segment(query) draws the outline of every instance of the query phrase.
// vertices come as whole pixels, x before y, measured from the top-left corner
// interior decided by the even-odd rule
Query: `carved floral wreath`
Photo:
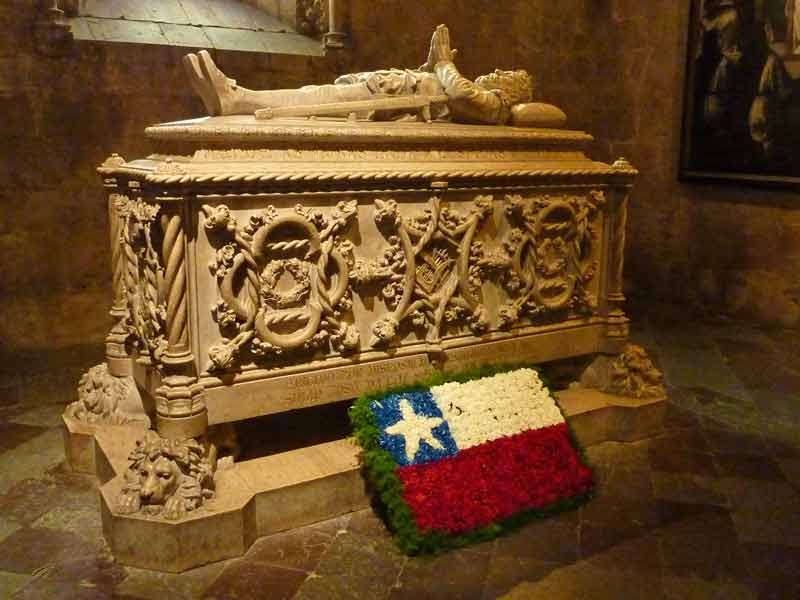
[[[293,306],[301,302],[308,296],[310,289],[309,264],[296,258],[281,260],[274,260],[269,263],[262,273],[262,281],[261,294],[265,302],[279,308],[285,308]],[[293,287],[282,292],[277,289],[278,282],[284,273],[288,273],[292,276],[296,283]]]

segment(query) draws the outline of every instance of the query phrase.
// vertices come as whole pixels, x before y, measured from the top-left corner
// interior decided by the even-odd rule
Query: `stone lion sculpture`
[[[179,519],[187,512],[197,508],[214,494],[213,459],[209,460],[203,446],[193,439],[173,440],[162,438],[154,431],[147,431],[129,457],[130,463],[117,507],[118,513],[129,514],[141,511],[153,515],[160,515],[169,520]]]
[[[580,380],[581,386],[600,390],[607,393],[634,398],[652,398],[663,397],[666,393],[663,381],[663,375],[655,366],[647,354],[644,348],[633,344],[628,344],[620,355],[613,356],[599,355],[584,372]]]
[[[106,364],[102,363],[91,368],[81,376],[78,387],[78,400],[68,405],[64,412],[65,416],[87,423],[96,424],[127,425],[125,424],[141,423],[149,427],[150,420],[143,408],[141,398],[131,377],[117,377],[110,374]]]

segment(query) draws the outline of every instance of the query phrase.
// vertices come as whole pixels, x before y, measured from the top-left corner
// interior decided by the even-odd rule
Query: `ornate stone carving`
[[[473,209],[465,215],[442,205],[439,196],[430,197],[428,208],[422,213],[409,218],[401,217],[396,201],[376,199],[374,217],[376,223],[390,244],[380,259],[371,261],[357,261],[351,277],[360,286],[379,282],[384,286],[380,294],[393,312],[373,323],[371,346],[387,345],[397,334],[400,323],[409,318],[414,326],[426,329],[426,340],[435,343],[440,340],[444,323],[467,324],[476,335],[485,332],[489,325],[485,308],[481,302],[475,285],[469,280],[469,259],[474,237],[479,225],[492,210],[492,196],[475,196]]]
[[[297,31],[303,34],[316,37],[325,34],[328,30],[329,21],[328,16],[328,6],[329,0],[297,0],[296,7],[297,13]]]
[[[614,356],[598,356],[582,375],[580,383],[584,386],[594,388],[608,393],[635,398],[657,398],[666,396],[666,392],[663,382],[663,375],[654,365],[643,348],[633,344],[628,344],[622,353]]]
[[[588,292],[588,285],[596,274],[598,263],[593,257],[592,246],[597,240],[595,217],[606,199],[602,191],[593,191],[586,195],[541,196],[527,197],[516,195],[506,195],[506,216],[514,227],[503,242],[503,252],[496,250],[489,252],[477,247],[474,258],[475,272],[498,272],[500,280],[513,299],[499,310],[500,328],[509,327],[523,316],[534,318],[559,311],[573,311],[577,313],[590,313],[597,308],[597,298]]]
[[[272,205],[241,228],[226,205],[203,206],[206,229],[229,241],[218,248],[215,262],[209,266],[217,278],[221,298],[213,312],[222,331],[233,335],[210,348],[211,368],[219,370],[231,369],[237,364],[240,351],[247,345],[251,354],[256,357],[274,356],[293,351],[335,350],[345,352],[358,348],[360,335],[356,326],[341,319],[352,307],[348,279],[352,258],[352,243],[339,237],[352,221],[357,209],[355,201],[339,202],[328,218],[319,210],[308,209],[298,204],[293,212],[280,214]]]
[[[608,391],[621,395],[640,398],[665,396],[666,392],[663,383],[663,375],[654,365],[643,348],[630,343],[611,365],[611,381]]]
[[[81,376],[78,387],[78,400],[68,405],[64,412],[65,416],[90,424],[102,424],[121,425],[135,423],[143,423],[150,427],[150,419],[144,411],[139,393],[132,377],[117,377],[110,374],[105,362],[91,368]]]
[[[161,293],[164,271],[158,250],[158,245],[153,226],[159,227],[155,220],[161,208],[156,204],[149,204],[139,199],[131,200],[121,196],[118,206],[118,210],[123,219],[122,233],[120,241],[124,255],[125,273],[125,284],[128,308],[126,327],[139,350],[148,353],[154,361],[159,362],[167,346],[166,331],[166,304]]]
[[[171,520],[179,519],[187,512],[194,510],[214,495],[214,483],[213,476],[216,450],[207,452],[203,446],[193,439],[175,440],[162,438],[154,431],[147,431],[129,457],[130,464],[125,476],[125,482],[117,503],[117,512],[127,514],[138,512]]]

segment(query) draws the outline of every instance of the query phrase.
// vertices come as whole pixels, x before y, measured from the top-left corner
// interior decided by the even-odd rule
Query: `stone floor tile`
[[[517,556],[544,562],[559,563],[571,563],[578,559],[578,547],[579,511],[575,510],[563,514],[531,522],[519,529],[497,539],[495,554],[499,556]]]
[[[800,458],[779,458],[777,461],[782,472],[787,481],[797,489],[800,490]]]
[[[594,498],[581,508],[581,527],[589,524],[597,526],[605,526],[631,532],[638,533],[652,530],[660,525],[660,519],[659,504],[651,501],[641,501],[609,496],[599,496]]]
[[[766,337],[761,340],[748,340],[740,338],[729,338],[725,336],[717,336],[715,341],[727,363],[736,374],[740,381],[749,388],[755,387],[767,384],[777,371],[776,366],[780,364],[774,343]]]
[[[3,571],[0,571],[0,597],[5,598],[11,598],[13,594],[22,588],[32,580],[34,576]]]
[[[502,596],[503,600],[540,600],[569,599],[614,600],[660,600],[664,598],[661,580],[648,574],[611,572],[594,567],[583,561],[553,571],[536,581],[521,583]]]
[[[703,434],[708,443],[712,453],[719,454],[769,455],[769,453],[763,438],[760,434],[753,432],[748,432],[738,431],[720,427],[707,422],[703,430]]]
[[[593,467],[595,480],[596,492],[602,495],[646,501],[653,499],[653,488],[650,468],[631,468],[624,465],[601,465]]]
[[[782,482],[786,481],[785,477],[779,465],[772,458],[763,456],[731,455],[719,455],[715,458],[720,477],[735,477],[749,479],[759,479]]]
[[[338,519],[333,520],[272,535],[257,540],[244,556],[247,561],[253,563],[263,563],[278,567],[297,569],[309,572],[313,570],[334,539],[342,524]]]
[[[664,427],[669,432],[685,429],[699,429],[702,420],[694,413],[672,402],[668,402],[664,419]],[[672,398],[678,390],[669,389],[668,392],[668,397]]]
[[[659,539],[656,535],[647,533],[640,536],[622,540],[618,543],[610,546],[603,550],[592,554],[588,553],[581,557],[592,565],[608,571],[631,572],[646,574],[656,577],[662,573],[663,567]],[[586,548],[585,544],[582,548]]]
[[[91,556],[96,552],[97,548],[74,533],[51,529],[24,527],[8,537],[0,547],[0,570],[31,574],[36,570],[47,565],[55,564],[81,556]]]
[[[669,600],[759,600],[757,591],[752,585],[728,580],[708,580],[698,577],[684,577],[668,575],[663,580],[665,597]]]
[[[489,570],[490,560],[476,560],[476,555],[468,549],[458,549],[435,556],[412,557],[408,559],[396,583],[391,590],[389,596],[391,600],[430,598],[457,598],[467,600],[480,600]]]
[[[56,404],[46,404],[28,409],[9,419],[10,423],[42,427],[48,428],[61,426],[62,422],[62,415],[64,411],[64,406]]]
[[[204,600],[261,600],[267,597],[271,600],[288,600],[292,598],[308,575],[307,571],[285,568],[241,559],[234,561],[227,566],[206,592],[203,596]]]
[[[711,455],[703,452],[684,450],[671,450],[663,445],[650,449],[650,461],[653,472],[660,471],[679,473],[688,473],[708,477],[716,477],[718,473],[715,463]]]
[[[19,522],[10,520],[4,515],[0,515],[0,544],[9,536],[20,529],[22,526]]]
[[[13,485],[6,493],[0,493],[0,514],[7,518],[23,524],[29,524],[58,504],[64,492],[54,482],[44,479],[25,479]]]
[[[598,465],[609,465],[622,466],[630,468],[646,468],[649,466],[648,449],[649,440],[645,441],[627,443],[613,442],[605,442],[591,446],[586,449],[586,454],[589,464],[593,466]]]
[[[770,511],[780,513],[784,511],[800,511],[800,495],[792,486],[785,482],[724,477],[719,479],[715,485],[722,492],[726,494],[733,510],[741,510],[753,512],[764,511]]]
[[[33,522],[32,527],[54,529],[73,533],[79,536],[89,543],[99,545],[103,543],[102,524],[99,517],[100,513],[100,507],[99,502],[93,502],[80,506],[70,501],[57,506],[40,516],[37,520]]]
[[[705,388],[714,393],[741,399],[748,399],[749,395],[746,388],[727,364],[718,350],[710,346],[688,347],[692,342],[689,338],[677,342],[659,335],[658,339],[660,363],[664,372],[665,382],[672,387]]]
[[[104,552],[99,554],[74,554],[70,559],[63,559],[45,566],[37,572],[35,578],[19,591],[16,597],[22,600],[37,600],[46,598],[48,600],[100,600],[112,597],[114,587],[125,578],[125,570],[114,561],[110,553]]]
[[[735,510],[731,513],[739,539],[743,542],[749,542],[771,544],[780,544],[800,548],[800,507],[793,513],[787,513],[788,509],[782,511],[766,508],[759,510]]]
[[[41,434],[46,432],[48,428],[29,424],[25,424],[14,422],[0,422],[0,452],[3,452],[15,448],[21,444],[28,441]]]
[[[739,545],[737,534],[730,516],[726,514],[704,514],[685,519],[659,529],[658,533],[661,543],[662,556],[666,573],[684,576],[695,576],[707,579],[726,577],[738,580],[746,580],[748,573],[744,554]]]
[[[759,598],[771,600],[794,598],[800,597],[800,579],[798,575],[800,571],[800,548],[772,544],[744,543],[742,547],[747,558],[748,566],[753,582],[759,592]]]
[[[716,480],[691,473],[675,473],[658,471],[652,473],[652,479],[655,497],[662,500],[698,504],[710,504],[722,506],[727,506],[728,502],[727,497],[718,491],[715,485]]]
[[[534,583],[544,578],[554,571],[565,567],[565,565],[556,563],[549,563],[521,556],[501,555],[497,554],[492,560],[485,585],[483,598],[487,600],[499,597],[523,583]]]
[[[125,567],[126,578],[114,587],[114,597],[148,600],[197,600],[207,591],[225,568],[231,561],[224,561],[203,566],[178,574],[165,573],[129,567]]]
[[[706,453],[710,451],[708,443],[702,432],[699,428],[694,428],[690,429],[683,429],[673,430],[653,438],[647,440],[647,446],[651,453],[655,452],[659,453],[679,451],[697,452]]]
[[[372,508],[367,508],[355,512],[350,515],[350,519],[346,529],[352,533],[368,536],[372,538],[382,538],[386,540],[391,540],[391,533],[382,519],[376,513]]]
[[[296,599],[339,598],[346,598],[372,600],[386,597],[390,589],[396,582],[405,558],[392,544],[383,540],[375,540],[363,535],[352,533],[344,533],[337,536],[315,570],[306,580],[298,591]]]
[[[0,494],[5,492],[22,480],[41,478],[48,470],[64,461],[63,441],[61,432],[56,429],[51,429],[27,441],[12,449],[0,454],[0,472],[2,476],[0,480]]]

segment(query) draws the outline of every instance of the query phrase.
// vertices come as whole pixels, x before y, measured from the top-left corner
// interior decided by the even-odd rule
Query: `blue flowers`
[[[407,465],[424,463],[457,454],[458,448],[450,432],[449,426],[429,391],[387,395],[371,402],[370,407],[375,416],[376,423],[380,432],[380,446],[390,453],[399,465]]]

